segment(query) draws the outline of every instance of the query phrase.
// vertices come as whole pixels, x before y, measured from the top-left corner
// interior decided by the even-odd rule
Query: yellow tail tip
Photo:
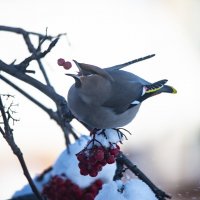
[[[177,93],[177,90],[175,88],[171,87],[172,89],[172,93],[175,94]]]

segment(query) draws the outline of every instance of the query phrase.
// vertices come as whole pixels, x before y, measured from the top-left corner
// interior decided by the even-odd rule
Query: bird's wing
[[[116,113],[119,114],[124,112],[129,108],[130,104],[141,96],[143,87],[141,83],[135,82],[127,82],[121,81],[120,83],[116,82],[113,83],[112,93],[111,94],[109,99],[105,102],[101,105],[107,107],[111,109]]]
[[[129,107],[132,102],[138,99],[142,95],[143,89],[143,85],[148,84],[150,84],[148,82],[133,74],[125,71],[119,70],[121,71],[116,70],[118,71],[110,71],[109,73],[112,77],[114,81],[112,83],[112,91],[109,98],[101,105],[107,107],[111,109],[116,113],[119,114],[125,112]]]

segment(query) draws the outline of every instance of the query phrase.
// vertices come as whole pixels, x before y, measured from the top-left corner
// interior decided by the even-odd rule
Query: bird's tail
[[[155,56],[155,54],[152,54],[150,55],[136,59],[130,61],[122,64],[116,65],[111,67],[107,67],[106,70],[108,71],[119,70],[123,68],[138,62],[151,58]]]
[[[177,90],[171,86],[167,85],[164,84],[168,81],[165,79],[163,80],[161,80],[156,82],[152,84],[146,85],[144,87],[142,96],[137,100],[140,102],[141,102],[150,97],[154,96],[163,92],[168,93],[173,93],[173,94],[177,93]]]
[[[168,85],[164,85],[160,90],[160,92],[170,93],[175,94],[177,93],[177,90],[173,87]]]
[[[165,85],[168,80],[164,79],[159,81],[158,81],[152,84],[144,86],[145,88],[144,94],[155,94],[164,92],[169,93],[175,93],[173,94],[177,93],[176,89],[171,86]]]

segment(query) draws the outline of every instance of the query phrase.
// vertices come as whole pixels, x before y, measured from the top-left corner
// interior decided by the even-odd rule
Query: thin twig
[[[38,51],[40,52],[36,52],[35,48],[33,47],[31,47],[31,51],[32,55],[23,60],[22,62],[18,64],[19,69],[23,67],[22,71],[25,71],[30,62],[34,60],[39,60],[47,55],[57,43],[59,39],[59,38],[54,39],[51,43],[50,43],[48,48],[46,48],[48,49],[42,52]]]
[[[24,30],[24,29],[17,27],[11,27],[0,25],[0,31],[4,31],[11,32],[19,34],[24,35],[28,34],[38,36],[41,38],[47,38],[48,40],[52,40],[52,39],[56,37],[54,36],[48,36],[38,33]]]

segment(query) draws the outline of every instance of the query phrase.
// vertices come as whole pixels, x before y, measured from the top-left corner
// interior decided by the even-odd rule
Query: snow
[[[112,129],[103,129],[105,130],[101,130],[97,131],[96,135],[95,136],[95,140],[99,141],[94,143],[98,146],[100,145],[100,144],[104,146],[105,147],[109,148],[110,147],[110,143],[115,144],[116,144],[123,140],[124,138],[121,134],[116,131],[118,130]]]
[[[110,200],[114,199],[115,200],[126,200],[126,199],[123,195],[122,193],[118,192],[119,186],[118,188],[118,184],[114,181],[111,182],[106,184],[104,184],[102,189],[96,197],[95,200],[106,200],[104,199]]]
[[[124,197],[125,195],[126,199],[130,200],[134,199],[135,200],[157,200],[157,199],[151,189],[142,181],[138,179],[133,179],[129,181],[125,184]]]
[[[99,193],[95,199],[96,200],[102,200],[106,199],[111,200],[109,199],[122,200],[157,200],[157,199],[154,194],[151,190],[145,183],[138,179],[132,179],[123,184],[122,181],[113,181],[106,184],[104,184],[102,189]]]

